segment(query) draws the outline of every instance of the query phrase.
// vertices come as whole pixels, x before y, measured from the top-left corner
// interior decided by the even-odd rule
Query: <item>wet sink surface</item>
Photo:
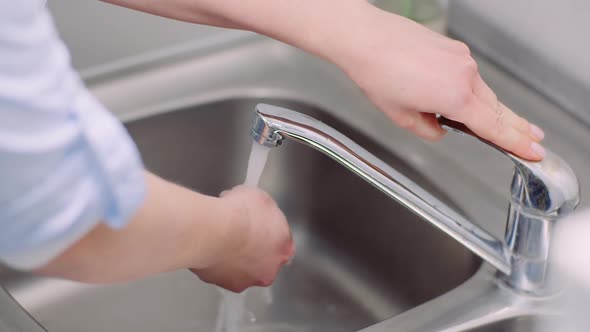
[[[320,153],[293,142],[288,142],[271,153],[261,186],[272,193],[291,223],[298,250],[294,262],[282,271],[271,291],[272,305],[268,305],[268,294],[256,289],[248,294],[248,331],[291,331],[344,332],[362,329],[431,299],[459,285],[475,272],[480,263],[470,252]],[[445,197],[394,156],[320,110],[300,103],[258,99],[234,99],[175,111],[128,122],[127,127],[140,148],[146,167],[163,177],[204,193],[214,195],[243,181],[251,142],[248,133],[255,103],[262,101],[292,108],[322,120],[347,135],[439,197]],[[49,331],[213,331],[220,295],[215,288],[203,283],[188,271],[177,271],[126,284],[107,286],[86,286],[60,281],[20,277],[6,284],[12,295]]]

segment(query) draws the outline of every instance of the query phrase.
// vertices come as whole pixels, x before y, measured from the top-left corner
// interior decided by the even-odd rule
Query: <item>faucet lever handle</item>
[[[441,115],[437,115],[437,120],[440,125],[444,129],[448,131],[452,131],[458,133],[472,136],[481,140],[486,143],[490,143],[489,142],[481,138],[477,135],[463,123],[449,119]],[[490,144],[494,146],[491,142]]]
[[[451,131],[475,138],[509,157],[515,163],[515,179],[512,190],[515,199],[519,200],[522,207],[537,214],[559,217],[566,215],[573,211],[580,201],[580,192],[578,179],[569,165],[560,157],[548,149],[546,156],[542,161],[531,161],[523,159],[479,136],[462,123],[439,116],[438,121],[442,128]]]
[[[448,118],[439,115],[437,118],[438,122],[441,126],[445,130],[454,132],[459,134],[473,137],[497,150],[510,158],[515,161],[516,164],[520,158],[519,158],[495,144],[481,137],[474,132],[464,124],[460,122],[448,119]]]

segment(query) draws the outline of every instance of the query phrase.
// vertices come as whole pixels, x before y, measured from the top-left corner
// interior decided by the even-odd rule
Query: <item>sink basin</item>
[[[281,273],[269,292],[258,289],[247,292],[247,331],[300,331],[335,332],[358,331],[432,299],[458,286],[474,274],[482,262],[466,249],[322,154],[299,144],[289,142],[272,152],[260,186],[271,192],[289,219],[297,246],[297,257]],[[310,115],[331,125],[442,199],[444,195],[394,155],[320,109],[300,102],[259,98],[238,98],[170,111],[131,121],[125,124],[141,150],[146,167],[161,176],[203,193],[214,195],[243,181],[251,142],[248,134],[255,104],[263,102],[291,108]],[[213,331],[220,297],[218,289],[203,283],[188,271],[177,271],[129,283],[106,286],[93,286],[21,275],[4,276],[4,285],[11,295],[47,330],[64,332],[121,331]]]
[[[427,144],[395,126],[370,103],[354,83],[336,67],[286,45],[253,35],[239,36],[230,33],[216,38],[216,43],[154,61],[96,75],[87,81],[93,93],[121,119],[127,119],[127,126],[139,146],[147,167],[163,177],[212,196],[243,181],[250,147],[249,131],[255,103],[264,102],[306,113],[331,125],[499,238],[504,234],[508,190],[513,169],[510,160],[499,160],[496,152],[451,135],[437,144]],[[247,292],[246,331],[280,332],[337,331],[389,332],[470,331],[537,332],[539,309],[526,299],[507,295],[495,281],[495,271],[456,242],[406,210],[321,153],[288,140],[283,146],[272,151],[261,185],[273,195],[289,219],[297,245],[297,258],[281,272],[270,292],[257,289]],[[106,286],[91,286],[0,270],[0,331],[54,332],[83,331],[213,331],[221,293],[186,271],[163,274],[130,283]],[[503,102],[546,130],[548,147],[559,152],[582,175],[590,161],[586,148],[590,133],[577,119],[566,116],[558,107],[486,61],[479,58],[480,72]],[[479,324],[456,324],[462,313],[473,313]],[[584,188],[590,188],[590,176],[581,176],[583,196],[588,196]]]

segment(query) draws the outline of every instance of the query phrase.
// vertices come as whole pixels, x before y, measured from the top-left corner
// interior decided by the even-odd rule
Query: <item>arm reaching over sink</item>
[[[0,0],[0,124],[0,262],[21,270],[33,270],[51,276],[96,283],[123,281],[173,269],[190,268],[205,281],[236,291],[255,285],[268,285],[274,278],[279,268],[292,255],[293,249],[288,227],[283,215],[269,196],[258,190],[239,187],[224,194],[222,198],[204,196],[145,173],[138,151],[123,126],[88,91],[70,65],[68,52],[57,37],[48,11],[36,0],[11,1]]]
[[[379,108],[397,124],[426,139],[433,140],[441,138],[444,132],[434,119],[436,113],[465,124],[479,136],[525,159],[538,160],[545,156],[544,148],[538,143],[545,137],[543,131],[517,115],[498,100],[495,94],[481,78],[475,61],[466,45],[436,33],[410,20],[378,9],[363,0],[295,0],[289,1],[257,0],[105,0],[111,3],[183,21],[249,30],[270,36],[316,54],[336,64],[355,81],[371,100]]]
[[[271,284],[280,269],[294,254],[294,248],[286,219],[270,196],[260,190],[241,186],[223,193],[220,198],[199,194],[166,181],[146,172],[148,191],[147,199],[128,225],[120,230],[114,230],[103,225],[99,225],[49,264],[37,270],[40,274],[91,283],[109,283],[131,280],[157,273],[189,268],[203,280],[235,292],[240,292],[251,286],[267,286]]]

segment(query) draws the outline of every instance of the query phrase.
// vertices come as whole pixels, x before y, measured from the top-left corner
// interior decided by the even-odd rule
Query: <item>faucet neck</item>
[[[507,222],[506,232],[504,242],[510,257],[510,273],[501,276],[511,288],[524,293],[543,296],[556,291],[556,287],[549,280],[549,264],[551,241],[555,226],[557,222],[574,211],[580,201],[579,185],[576,175],[566,162],[554,153],[548,150],[545,159],[540,162],[532,162],[518,157],[479,137],[464,125],[441,117],[439,121],[444,128],[466,135],[472,136],[489,145],[510,158],[515,164]]]
[[[516,166],[511,187],[511,198],[508,212],[505,239],[505,243],[510,255],[511,273],[501,278],[512,288],[520,292],[532,295],[545,296],[559,291],[560,287],[553,282],[550,277],[550,255],[551,243],[555,228],[560,219],[572,212],[575,206],[562,208],[552,212],[543,210],[539,208],[531,208],[531,199],[539,204],[546,204],[547,197],[534,199],[535,193],[531,193],[532,189],[524,179],[520,170]]]

